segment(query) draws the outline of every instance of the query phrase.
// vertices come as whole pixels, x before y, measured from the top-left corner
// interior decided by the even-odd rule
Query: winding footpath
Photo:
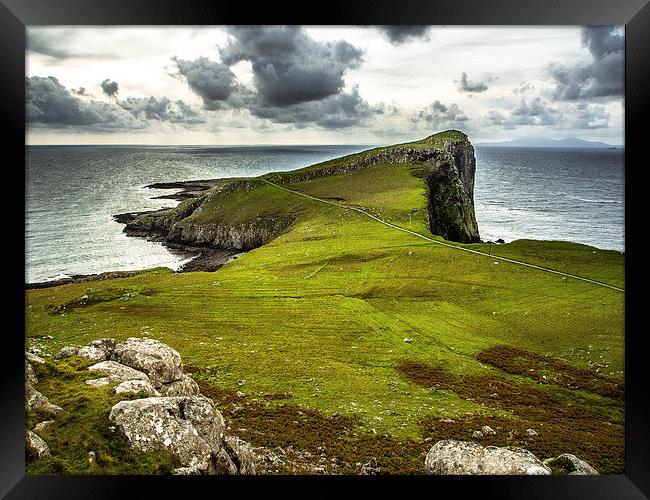
[[[369,213],[361,208],[331,201],[312,196],[302,192],[289,189],[274,183],[265,179],[261,179],[265,183],[287,192],[344,209],[358,212],[384,225],[409,234],[436,244],[462,251],[488,257],[492,259],[511,263],[559,275],[566,278],[570,277],[574,279],[579,280],[625,293],[625,289],[605,283],[587,278],[559,271],[517,260],[489,254],[485,252],[463,247],[434,239],[416,232],[391,223]]]

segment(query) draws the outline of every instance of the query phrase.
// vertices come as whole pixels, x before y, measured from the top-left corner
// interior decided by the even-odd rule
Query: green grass
[[[453,436],[470,439],[472,425],[510,422],[522,432],[526,427],[550,422],[548,434],[540,432],[540,442],[505,441],[506,430],[498,436],[501,444],[517,442],[554,456],[577,448],[576,454],[606,472],[622,473],[623,401],[593,392],[593,385],[570,388],[477,359],[494,346],[514,347],[549,360],[548,374],[564,364],[623,385],[624,293],[533,269],[441,246],[383,225],[359,213],[311,200],[260,182],[253,190],[216,196],[192,219],[207,222],[223,215],[243,222],[261,214],[296,218],[293,226],[269,244],[251,251],[216,272],[176,274],[160,268],[122,279],[67,285],[27,292],[27,337],[52,352],[65,345],[82,344],[100,337],[149,336],[178,349],[186,363],[198,368],[197,377],[217,391],[244,391],[252,400],[242,417],[242,427],[259,425],[263,434],[243,434],[255,444],[264,445],[282,440],[282,432],[260,423],[261,414],[275,419],[255,401],[265,394],[291,394],[291,405],[326,417],[337,413],[354,420],[355,446],[343,447],[351,438],[339,428],[332,429],[333,448],[350,461],[356,445],[359,461],[366,461],[381,448],[375,441],[361,441],[383,435],[386,443],[400,443],[422,463],[431,439]],[[427,235],[423,181],[413,175],[418,165],[380,165],[351,173],[291,184],[291,189],[344,204],[362,206],[395,224]],[[623,286],[623,255],[577,244],[521,240],[503,245],[476,244],[466,246],[600,280]],[[522,411],[517,400],[493,401],[487,394],[469,391],[484,376],[516,393],[539,390],[554,403],[534,415]],[[403,370],[405,362],[438,367],[456,382],[434,391]],[[593,432],[594,412],[608,416],[610,441],[597,449],[579,445]],[[414,472],[413,456],[386,459],[385,472]],[[569,432],[576,415],[557,411],[568,404],[582,411],[579,429]],[[434,422],[448,417],[459,421],[456,430],[444,429]],[[76,303],[83,294],[92,299],[82,307],[60,307]],[[285,403],[270,401],[271,409]]]

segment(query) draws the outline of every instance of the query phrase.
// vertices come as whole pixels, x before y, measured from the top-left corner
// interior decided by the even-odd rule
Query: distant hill
[[[602,142],[585,140],[574,137],[568,137],[560,140],[538,137],[529,137],[500,142],[482,143],[476,144],[479,146],[486,146],[491,147],[495,146],[504,147],[545,147],[568,148],[576,147],[587,148],[611,148],[615,147],[619,148],[622,146],[615,146]]]

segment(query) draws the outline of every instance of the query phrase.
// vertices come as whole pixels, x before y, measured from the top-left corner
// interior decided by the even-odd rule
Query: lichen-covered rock
[[[233,436],[227,436],[224,438],[225,448],[235,465],[238,473],[245,475],[252,475],[256,474],[256,457],[249,442],[244,441],[237,437]]]
[[[27,430],[25,437],[25,444],[26,456],[30,459],[35,459],[44,457],[50,455],[50,451],[48,446],[46,442],[32,431]]]
[[[129,380],[143,380],[149,382],[149,377],[143,372],[122,364],[115,361],[103,361],[88,367],[88,371],[96,371],[104,375],[107,380],[104,384],[94,384],[97,385],[105,385],[111,382],[117,381],[122,382]]]
[[[551,469],[556,473],[562,473],[570,475],[597,475],[600,473],[586,462],[571,454],[565,453],[557,457],[544,460],[543,464]]]
[[[183,396],[196,395],[200,394],[200,390],[198,384],[190,377],[185,374],[183,374],[180,379],[166,384],[162,384],[158,389],[161,395],[166,396]]]
[[[219,475],[235,475],[238,473],[238,469],[233,460],[226,451],[225,449],[221,449],[218,453],[213,456],[213,463],[212,465],[214,474]]]
[[[95,340],[88,343],[88,346],[102,350],[106,355],[108,360],[112,354],[115,348],[116,344],[115,339],[111,338],[104,338]]]
[[[38,380],[33,368],[30,363],[26,360],[25,361],[25,374],[26,388],[28,383],[29,384],[35,385],[38,381]]]
[[[25,411],[32,411],[49,415],[56,415],[64,410],[60,407],[49,402],[48,398],[38,391],[34,387],[31,383],[26,383],[25,392]]]
[[[45,420],[35,425],[33,431],[37,433],[46,429],[53,423],[54,423],[54,420]]]
[[[163,384],[169,383],[180,379],[183,374],[183,366],[179,353],[167,345],[155,340],[140,338],[130,338],[116,345],[112,356],[113,360],[147,374],[153,386],[158,389]]]
[[[58,359],[62,359],[76,355],[80,348],[79,347],[71,346],[65,346],[56,354],[55,358]]]
[[[98,362],[107,360],[108,356],[104,350],[95,347],[89,346],[83,346],[77,350],[76,355],[85,359]]]
[[[452,440],[443,440],[436,443],[427,454],[425,461],[425,468],[429,474],[455,475],[550,475],[551,471],[534,455],[528,451],[520,448],[504,447],[484,447],[475,443]]]
[[[496,435],[496,431],[495,431],[489,426],[486,425],[481,428],[481,431],[484,436],[492,435]]]
[[[132,446],[143,451],[152,451],[164,449],[171,451],[179,457],[184,467],[194,467],[206,474],[211,471],[213,457],[220,451],[225,424],[222,416],[209,399],[202,396],[191,396],[189,397],[154,397],[120,402],[113,406],[109,418],[127,438]]]
[[[140,395],[144,397],[154,396],[158,396],[160,395],[151,384],[151,383],[145,380],[128,380],[121,383],[115,387],[114,392],[117,394],[133,394]]]
[[[35,364],[45,364],[45,360],[41,357],[40,356],[28,351],[25,352],[26,360],[30,362],[28,363]]]

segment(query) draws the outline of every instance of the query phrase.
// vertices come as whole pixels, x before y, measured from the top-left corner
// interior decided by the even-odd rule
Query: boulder
[[[52,420],[48,420],[37,423],[33,430],[35,432],[39,432],[46,429],[48,427],[55,422]]]
[[[179,353],[170,347],[156,340],[132,337],[116,345],[112,356],[113,360],[147,374],[153,386],[158,389],[161,385],[181,379],[183,372],[183,366]]]
[[[45,364],[45,360],[41,357],[31,352],[27,351],[25,352],[26,360],[30,362],[28,363],[35,364]]]
[[[164,396],[181,396],[200,395],[200,390],[198,384],[190,377],[184,374],[183,374],[180,379],[166,384],[162,384],[159,388],[160,394]]]
[[[586,462],[571,454],[565,453],[557,457],[544,460],[543,464],[557,473],[565,473],[569,475],[598,475],[599,473],[590,465]]]
[[[114,392],[117,394],[138,394],[145,397],[154,396],[158,396],[160,395],[151,384],[150,382],[143,380],[128,380],[121,383],[115,387]]]
[[[193,467],[204,473],[212,472],[213,459],[220,451],[225,424],[222,416],[209,399],[202,396],[190,396],[188,397],[154,397],[120,402],[113,406],[109,418],[128,439],[132,447],[145,451],[150,451],[166,449],[177,455],[184,467]]]
[[[99,349],[105,352],[107,358],[110,358],[112,355],[116,345],[115,339],[111,338],[104,338],[95,340],[88,343],[88,346]]]
[[[528,437],[534,437],[538,436],[538,433],[534,430],[530,428],[525,430],[525,435]]]
[[[49,402],[48,398],[34,388],[32,384],[26,382],[25,393],[25,411],[33,411],[38,413],[42,413],[50,415],[57,415],[63,410],[62,408]]]
[[[29,364],[26,358],[25,363],[25,374],[26,388],[28,383],[29,384],[35,385],[38,381],[38,380],[33,368],[30,363]]]
[[[234,462],[225,449],[221,449],[217,454],[213,456],[213,468],[214,474],[219,475],[235,475],[238,473],[238,469]]]
[[[63,347],[56,355],[55,358],[57,359],[61,359],[69,357],[76,355],[79,350],[79,347],[69,346],[65,346],[67,347]]]
[[[489,426],[486,425],[481,428],[481,430],[482,434],[486,436],[489,435],[496,435],[496,431],[495,431]]]
[[[107,360],[108,356],[104,350],[95,347],[89,346],[85,346],[78,349],[76,355],[85,359],[98,362]]]
[[[248,475],[252,475],[256,474],[256,456],[250,444],[234,436],[226,436],[224,439],[225,448],[228,454],[234,463],[239,474]]]
[[[520,448],[506,447],[484,447],[475,443],[452,440],[443,440],[438,442],[430,449],[425,460],[425,469],[429,474],[455,475],[550,475],[551,471],[534,455],[528,451]]]
[[[26,456],[30,459],[35,459],[44,457],[50,455],[50,451],[48,446],[46,442],[32,431],[27,430],[25,437],[25,444]]]
[[[148,376],[144,373],[128,366],[126,366],[115,361],[103,361],[88,367],[88,370],[100,372],[102,374],[108,379],[107,384],[113,381],[123,382],[129,380],[143,380],[149,382]]]

